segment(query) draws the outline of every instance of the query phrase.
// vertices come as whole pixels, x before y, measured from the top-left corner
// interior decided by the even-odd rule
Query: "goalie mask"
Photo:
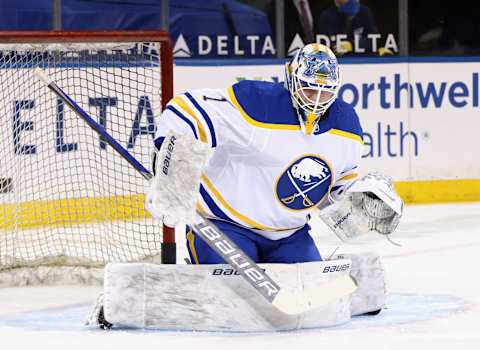
[[[311,135],[320,119],[325,113],[338,96],[338,89],[340,84],[338,62],[333,52],[326,46],[314,43],[307,45],[298,51],[292,61],[286,64],[285,71],[285,86],[289,91],[292,99],[293,105],[297,112],[302,130],[306,135]]]

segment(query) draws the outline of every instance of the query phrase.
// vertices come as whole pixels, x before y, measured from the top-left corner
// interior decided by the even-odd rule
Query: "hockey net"
[[[172,64],[171,47],[167,33],[156,32],[32,32],[0,33],[0,124],[3,130],[0,140],[0,271],[44,266],[101,267],[110,262],[139,261],[159,256],[162,238],[161,229],[144,210],[145,179],[140,175],[32,74],[36,67],[42,67],[54,81],[143,164],[149,168],[155,123],[163,107],[172,95]]]

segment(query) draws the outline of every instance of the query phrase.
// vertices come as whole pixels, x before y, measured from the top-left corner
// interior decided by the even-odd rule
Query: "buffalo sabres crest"
[[[318,204],[329,190],[332,180],[332,175],[331,170],[326,162],[318,156],[308,155],[294,161],[280,176],[277,182],[276,193],[278,198],[283,205],[292,210],[301,210],[310,208]]]

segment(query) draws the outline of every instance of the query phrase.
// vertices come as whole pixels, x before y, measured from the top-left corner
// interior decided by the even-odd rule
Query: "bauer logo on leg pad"
[[[217,268],[212,271],[212,275],[215,276],[239,276],[240,274],[237,270],[230,268]],[[265,269],[260,269],[264,272],[265,272]]]
[[[240,275],[238,271],[234,269],[230,268],[225,269],[223,268],[217,268],[212,271],[212,275],[215,276],[230,276],[234,275],[236,276]]]
[[[348,270],[351,268],[350,264],[343,264],[341,265],[333,265],[325,266],[322,272],[323,273],[338,272]]]

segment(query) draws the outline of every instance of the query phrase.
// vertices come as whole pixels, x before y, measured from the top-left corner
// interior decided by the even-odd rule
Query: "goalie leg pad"
[[[272,331],[331,326],[347,322],[350,318],[350,296],[343,297],[325,306],[297,315],[288,315],[281,312],[266,301],[228,265],[160,265],[137,263],[133,264],[108,264],[105,270],[104,296],[103,305],[105,320],[114,325],[171,330],[236,331]],[[312,287],[341,276],[348,274],[351,264],[350,260],[337,260],[333,261],[296,264],[266,264],[260,265],[274,278],[278,281],[282,288],[299,289]]]
[[[387,293],[385,279],[385,272],[380,257],[374,253],[363,253],[361,254],[346,254],[338,255],[333,259],[350,259],[352,262],[352,268],[350,272],[351,277],[357,282],[357,290],[351,296],[351,312],[352,316],[356,316],[375,311],[380,310],[385,307]]]

